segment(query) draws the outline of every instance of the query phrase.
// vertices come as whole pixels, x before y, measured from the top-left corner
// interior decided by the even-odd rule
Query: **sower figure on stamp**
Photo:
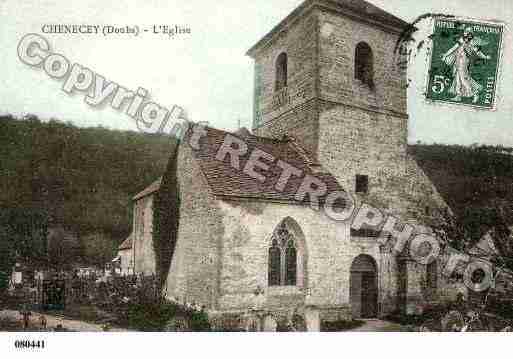
[[[452,67],[453,77],[453,81],[448,93],[456,96],[451,101],[460,101],[464,97],[473,97],[473,103],[479,102],[479,94],[484,89],[482,85],[472,78],[470,68],[471,60],[477,57],[484,60],[490,60],[491,56],[483,54],[478,47],[487,45],[488,43],[477,37],[474,36],[472,27],[467,27],[464,31],[463,35],[453,47],[442,56],[442,59],[447,65]]]

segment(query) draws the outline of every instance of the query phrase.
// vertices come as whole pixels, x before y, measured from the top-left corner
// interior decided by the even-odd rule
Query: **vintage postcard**
[[[365,346],[379,354],[393,344],[368,345],[386,332],[385,340],[404,339],[387,333],[415,332],[407,343],[417,351],[427,337],[432,355],[447,347],[433,344],[425,332],[502,332],[502,340],[513,331],[513,82],[512,46],[513,3],[502,1],[426,0],[418,3],[402,0],[135,1],[17,1],[0,0],[0,333],[0,354],[49,353],[65,346],[99,350],[110,345],[113,355],[145,355],[144,349],[167,342],[178,356],[180,345],[207,355],[232,349],[237,358],[250,347],[286,355],[319,355],[307,348],[320,348],[329,356],[341,343],[357,356]],[[281,332],[318,333],[302,339]],[[67,334],[65,343],[62,332],[97,332],[93,336]],[[334,346],[313,344],[331,338]],[[481,352],[470,345],[469,356]]]

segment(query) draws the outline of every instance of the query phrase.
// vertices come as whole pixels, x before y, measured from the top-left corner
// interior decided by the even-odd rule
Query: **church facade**
[[[296,195],[303,183],[291,174],[284,182],[284,170],[293,168],[326,184],[328,192],[346,193],[358,203],[368,203],[415,226],[418,233],[428,229],[423,226],[434,209],[448,208],[435,187],[407,151],[407,80],[395,50],[400,36],[409,24],[364,1],[307,0],[247,52],[255,61],[254,125],[252,133],[244,129],[232,134],[208,127],[195,146],[185,139],[179,144],[171,171],[134,198],[133,264],[135,273],[151,274],[157,270],[158,253],[154,253],[153,228],[155,195],[166,196],[171,182],[178,200],[176,232],[173,236],[164,288],[167,296],[176,300],[204,306],[213,318],[231,318],[242,323],[248,315],[257,315],[260,329],[273,330],[293,316],[302,318],[306,330],[319,330],[321,322],[343,319],[381,317],[397,310],[412,312],[425,305],[453,295],[454,288],[443,281],[437,263],[424,266],[393,255],[390,249],[380,246],[377,239],[385,234],[375,231],[350,229],[350,222],[336,222],[322,211],[316,211]],[[257,150],[264,165],[254,166],[253,155]],[[327,197],[319,196],[321,206]]]

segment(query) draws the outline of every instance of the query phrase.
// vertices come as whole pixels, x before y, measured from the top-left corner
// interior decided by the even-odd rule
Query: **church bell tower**
[[[398,65],[400,59],[395,50],[400,36],[410,24],[362,0],[306,0],[247,52],[255,61],[253,133],[260,136],[280,138],[286,134],[295,138],[322,167],[335,175],[344,188],[365,194],[373,188],[378,191],[389,178],[406,171],[407,127],[407,83],[405,70]]]

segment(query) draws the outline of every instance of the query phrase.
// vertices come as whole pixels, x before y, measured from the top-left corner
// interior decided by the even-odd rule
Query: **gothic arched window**
[[[360,42],[356,47],[355,54],[355,78],[361,81],[366,84],[370,87],[374,87],[373,76],[373,55],[372,50],[368,44],[364,42]]]
[[[269,249],[269,269],[268,274],[269,286],[295,286],[297,283],[297,252],[295,239],[283,222],[279,226],[273,235],[271,247]]]
[[[288,61],[287,54],[285,53],[281,53],[278,57],[276,61],[276,70],[275,87],[275,91],[278,91],[286,87],[287,87],[288,69]]]

